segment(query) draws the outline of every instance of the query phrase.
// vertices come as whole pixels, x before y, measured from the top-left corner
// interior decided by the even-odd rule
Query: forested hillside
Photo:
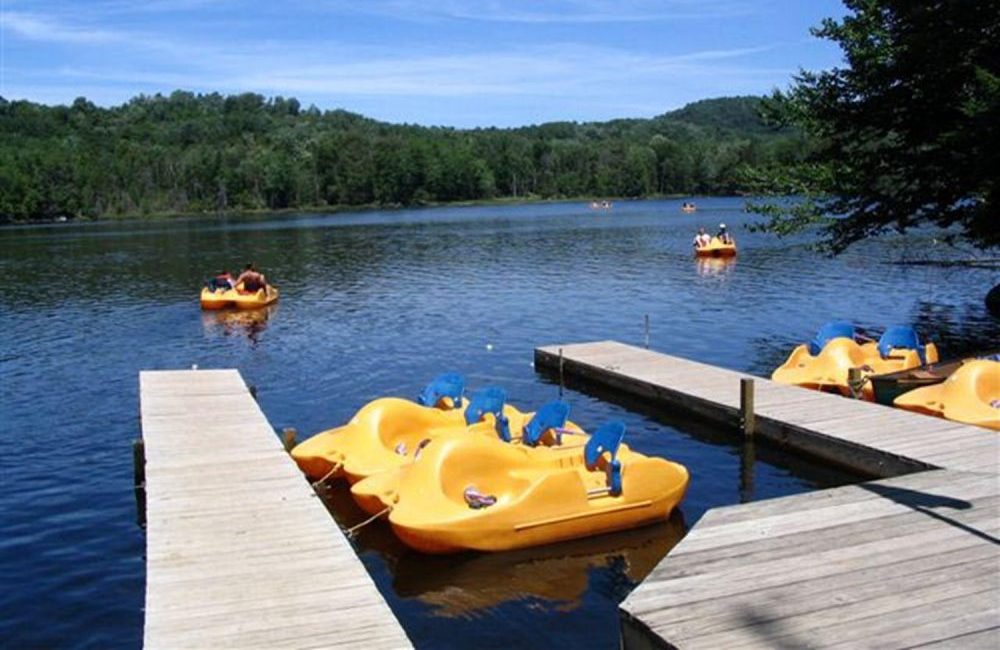
[[[746,97],[706,100],[655,118],[591,123],[558,122],[513,129],[450,129],[384,123],[346,112],[302,108],[297,100],[248,94],[236,96],[201,95],[178,91],[168,96],[140,96],[119,107],[101,108],[82,98],[67,107],[0,99],[0,220],[13,221],[58,217],[93,218],[161,213],[372,205],[402,205],[497,198],[640,197],[666,194],[729,194],[743,190],[743,172],[756,167],[788,164],[802,158],[806,144],[800,135],[769,130],[757,117],[758,98]]]

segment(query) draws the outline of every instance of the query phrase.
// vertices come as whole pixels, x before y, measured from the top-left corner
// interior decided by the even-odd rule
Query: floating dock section
[[[145,648],[406,648],[412,645],[343,533],[285,451],[236,370],[199,370],[195,371],[145,371],[140,374],[141,419],[145,459],[147,566],[144,642]]]
[[[735,430],[747,413],[741,410],[741,380],[753,379],[753,434],[873,477],[891,478],[805,494],[710,510],[620,607],[624,648],[879,647],[1000,647],[1000,444],[995,432],[860,401],[774,383],[739,373],[611,341],[536,348],[536,368],[552,370],[726,425]]]

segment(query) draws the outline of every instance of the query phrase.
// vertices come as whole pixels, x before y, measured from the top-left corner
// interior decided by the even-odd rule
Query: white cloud
[[[59,22],[50,18],[29,13],[5,11],[0,13],[0,27],[16,34],[21,37],[29,40],[73,44],[92,44],[121,42],[128,39],[123,35],[112,30],[76,25],[70,26]]]
[[[773,58],[763,54],[788,44],[723,47],[705,45],[702,49],[673,51],[633,49],[626,44],[603,45],[583,28],[579,42],[568,41],[562,29],[562,41],[456,38],[412,43],[388,38],[356,43],[322,37],[323,31],[270,30],[268,39],[260,37],[264,15],[247,16],[247,24],[221,31],[217,39],[194,6],[217,6],[231,0],[156,0],[158,11],[179,11],[184,15],[111,19],[108,11],[129,9],[122,0],[108,0],[92,4],[101,10],[75,16],[66,12],[6,11],[0,17],[7,41],[19,40],[19,50],[30,53],[31,42],[64,44],[68,50],[34,45],[36,55],[7,66],[6,75],[0,74],[0,93],[9,96],[39,88],[38,98],[53,98],[65,87],[65,102],[83,93],[101,103],[119,103],[138,93],[169,92],[178,88],[202,92],[254,92],[297,96],[304,104],[315,103],[325,108],[344,107],[387,119],[456,124],[451,115],[465,115],[476,124],[517,124],[525,113],[551,119],[587,120],[656,114],[689,100],[725,94],[762,93],[786,81],[796,66],[781,69],[763,62]],[[509,7],[545,16],[556,7],[564,7],[574,20],[584,22],[608,12],[610,4],[593,0],[562,0],[537,4],[487,2],[475,5],[480,16],[498,16]],[[696,6],[693,0],[671,0],[660,2],[625,1],[619,16],[659,15],[672,8],[676,14]],[[416,10],[416,0],[381,0],[371,4],[382,9]],[[429,4],[432,11],[457,16],[466,5],[444,0]],[[301,3],[331,11],[329,2],[316,6],[316,0],[285,0],[302,20]],[[742,2],[709,1],[708,9],[735,10]],[[467,26],[460,26],[459,33],[476,33]]]
[[[327,0],[321,5],[345,13],[369,13],[407,20],[450,19],[527,24],[653,22],[698,18],[731,17],[756,13],[760,3],[755,4],[746,0],[499,0],[480,0],[474,3],[463,0],[368,0],[359,3],[351,0]]]
[[[333,97],[366,96],[409,97],[531,96],[591,99],[602,96],[619,102],[627,89],[633,94],[655,94],[657,89],[679,84],[728,82],[741,86],[787,72],[736,64],[731,61],[761,50],[757,48],[727,51],[695,52],[677,56],[642,55],[604,47],[565,44],[527,47],[514,51],[482,52],[459,55],[397,56],[370,54],[368,60],[353,59],[342,52],[312,52],[311,60],[326,59],[339,62],[305,63],[303,53],[278,47],[259,52],[229,50],[210,57],[199,51],[200,65],[159,71],[136,67],[117,66],[113,69],[79,66],[59,68],[57,76],[89,82],[133,83],[212,90],[247,91]]]

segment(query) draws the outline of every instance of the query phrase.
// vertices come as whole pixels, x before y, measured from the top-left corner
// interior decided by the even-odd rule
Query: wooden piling
[[[848,369],[848,385],[854,398],[860,398],[863,381],[862,372],[860,368],[853,367]]]
[[[297,444],[297,430],[292,427],[285,427],[282,431],[282,439],[284,448],[286,452],[290,452]]]
[[[744,377],[740,379],[740,428],[745,437],[753,437],[755,426],[754,397],[754,378]]]
[[[564,392],[564,364],[563,349],[559,347],[558,356],[558,364],[559,386],[559,396],[562,397]]]
[[[132,445],[133,457],[134,491],[136,506],[137,524],[144,529],[146,525],[146,503],[145,480],[145,448],[143,439],[139,438],[134,440]]]
[[[1000,483],[997,479],[1000,438],[987,430],[832,394],[783,385],[744,374],[611,341],[560,346],[558,363],[578,379],[704,418],[735,433],[734,421],[739,419],[743,435],[740,463],[740,501],[753,500],[754,449],[757,437],[872,476],[895,478],[709,510],[620,607],[623,648],[718,648],[864,646],[895,647],[997,647],[1000,642],[1000,583],[995,575],[1000,555]],[[535,349],[535,369],[556,366],[556,347]],[[738,378],[741,386],[739,400],[733,390]]]

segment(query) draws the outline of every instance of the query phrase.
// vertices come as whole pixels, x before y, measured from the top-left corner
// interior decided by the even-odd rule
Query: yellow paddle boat
[[[213,289],[207,286],[202,289],[200,297],[200,302],[202,310],[214,310],[231,308],[240,309],[254,309],[270,305],[278,300],[279,293],[276,287],[268,285],[256,291],[244,291],[242,283],[235,288],[226,289],[222,288]]]
[[[578,456],[589,438],[579,427],[568,421],[570,406],[564,402],[554,401],[543,406],[534,414],[515,416],[522,418],[522,426],[515,429],[521,432],[517,437],[499,437],[504,441],[519,443],[533,462],[554,462],[558,465]],[[394,470],[374,474],[352,485],[351,493],[358,506],[367,513],[373,515],[382,512],[398,503],[401,476],[409,469],[409,463],[402,463]],[[442,433],[434,440],[451,436],[463,437],[464,433]],[[632,453],[627,445],[622,444],[619,451],[623,456]],[[486,433],[488,437],[494,438],[489,428],[478,428],[477,431]],[[429,445],[431,441],[427,440],[423,446]]]
[[[505,444],[489,436],[448,436],[435,440],[407,468],[398,471],[397,495],[389,513],[389,524],[403,543],[424,553],[447,553],[467,550],[504,551],[623,530],[666,519],[672,509],[683,499],[689,480],[688,471],[681,465],[620,448],[626,425],[612,421],[596,431],[584,445],[541,453],[530,446]]]
[[[860,345],[855,339],[857,335],[852,324],[841,321],[834,321],[824,325],[810,343],[796,347],[784,364],[774,371],[771,378],[775,382],[826,391],[837,392],[848,397],[853,393],[848,378],[850,368],[861,369],[861,379],[866,380],[871,376],[895,372],[938,361],[937,347],[931,342],[921,346],[917,333],[909,326],[890,327],[877,342],[870,341]],[[859,392],[861,397],[870,401],[874,400],[874,392],[869,381],[864,381]]]
[[[979,359],[966,362],[944,382],[910,391],[896,398],[893,403],[900,408],[1000,431],[1000,361]]]
[[[439,377],[427,387],[418,399],[419,403],[399,398],[379,398],[367,404],[345,425],[322,432],[296,446],[291,453],[301,470],[311,479],[344,477],[352,484],[367,477],[411,463],[431,440],[449,433],[475,433],[509,442],[513,440],[512,431],[523,431],[532,419],[533,414],[526,414],[507,404],[505,391],[497,387],[488,387],[474,393],[463,407],[464,380],[459,375],[449,374]],[[579,427],[564,420],[557,428],[572,432],[580,432]]]
[[[736,246],[734,242],[724,243],[717,237],[712,237],[707,245],[701,246],[695,248],[695,255],[698,257],[731,257],[736,255]]]

